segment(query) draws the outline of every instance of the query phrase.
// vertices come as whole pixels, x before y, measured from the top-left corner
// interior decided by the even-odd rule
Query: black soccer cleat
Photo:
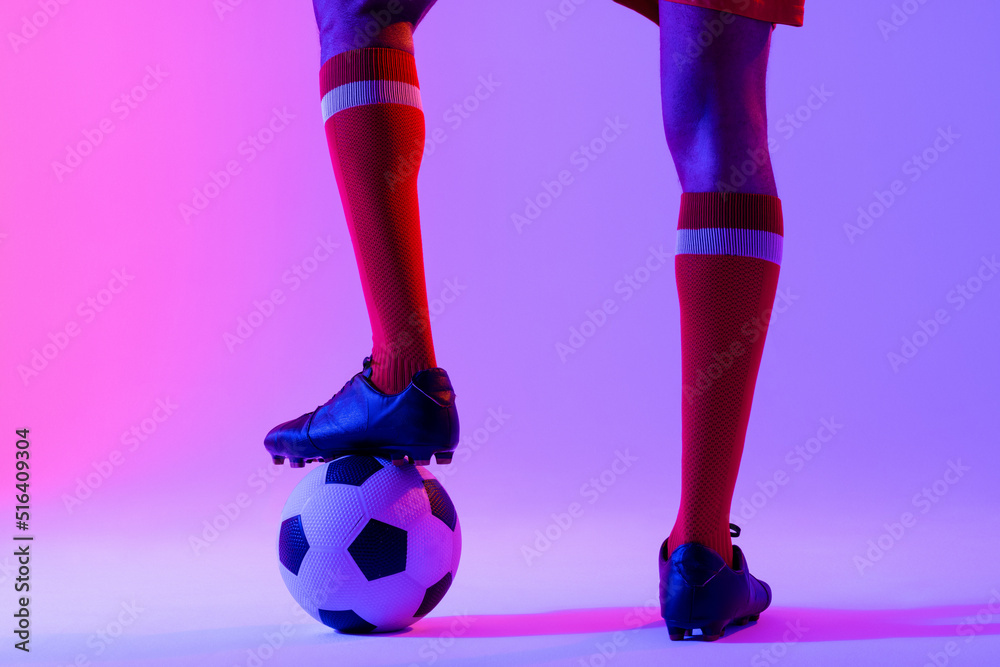
[[[772,599],[770,586],[749,573],[744,555],[738,546],[733,545],[733,569],[718,554],[706,546],[693,542],[682,544],[674,550],[669,559],[665,558],[667,543],[665,539],[659,554],[660,590],[661,614],[667,626],[670,639],[676,641],[689,636],[696,640],[713,641],[721,637],[728,624],[742,625],[758,620],[760,613],[767,609]],[[740,527],[730,524],[734,537],[739,535]]]
[[[302,467],[311,461],[325,461],[352,454],[383,456],[397,465],[407,464],[428,465],[433,456],[439,464],[450,463],[459,438],[459,423],[454,392],[447,372],[441,368],[425,369],[414,374],[409,385],[400,394],[388,395],[378,390],[371,382],[371,356],[364,358],[363,370],[352,377],[328,402],[311,412],[273,428],[265,438],[265,446],[275,464],[280,465],[287,459],[291,468]]]

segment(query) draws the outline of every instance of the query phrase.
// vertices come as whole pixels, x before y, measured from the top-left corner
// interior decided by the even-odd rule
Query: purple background
[[[35,659],[67,665],[77,657],[137,664],[167,654],[174,664],[244,664],[266,634],[288,619],[296,629],[268,664],[290,664],[315,654],[377,664],[427,664],[421,648],[451,622],[426,620],[398,640],[343,638],[296,614],[279,576],[273,547],[281,505],[303,472],[271,467],[261,444],[266,430],[325,401],[359,368],[372,343],[365,305],[325,141],[319,107],[317,38],[310,3],[243,2],[220,16],[209,0],[181,3],[68,3],[23,41],[10,41],[40,9],[38,1],[12,0],[2,8],[0,135],[0,330],[3,438],[12,463],[16,428],[31,428]],[[996,563],[999,280],[976,281],[1000,248],[992,199],[998,153],[996,7],[926,2],[887,36],[879,30],[895,5],[856,2],[834,8],[809,4],[804,28],[778,27],[773,34],[768,83],[769,133],[786,234],[779,290],[788,305],[771,323],[733,509],[751,569],[775,588],[774,608],[755,626],[704,650],[724,664],[751,659],[798,618],[814,628],[784,658],[786,665],[854,654],[833,640],[907,638],[882,643],[915,665],[956,637],[956,617],[984,608],[1000,585]],[[458,506],[465,542],[458,579],[434,616],[474,616],[473,632],[438,657],[449,661],[499,653],[506,664],[579,664],[629,620],[622,614],[656,596],[656,550],[674,522],[680,485],[680,355],[676,290],[670,263],[626,301],[615,283],[645,263],[651,245],[672,255],[680,188],[665,142],[660,112],[657,28],[611,1],[588,1],[553,29],[546,17],[556,0],[473,3],[441,0],[418,28],[414,41],[428,136],[441,127],[446,140],[425,153],[419,181],[424,251],[438,363],[449,371],[458,393],[464,448],[450,467],[432,466]],[[641,665],[673,649],[654,610],[648,628],[620,649]],[[573,183],[520,234],[510,219],[566,168]],[[619,309],[564,363],[555,348],[609,297]],[[284,301],[232,352],[223,338],[278,288]],[[570,156],[599,135],[608,117],[628,127],[581,173]],[[584,513],[535,559],[522,551],[575,501]],[[906,511],[916,521],[863,573],[855,561]],[[233,160],[240,171],[189,221],[179,209]],[[92,639],[132,599],[145,610],[101,653]],[[860,236],[844,231],[898,178],[900,195]],[[339,245],[296,290],[282,277],[314,252],[320,240]],[[896,369],[888,359],[941,309],[948,320]],[[240,145],[268,125],[276,108],[294,116],[251,161]],[[71,173],[53,169],[104,120],[113,127]],[[250,501],[205,549],[189,541],[241,497]],[[825,418],[843,426],[808,462],[785,458],[816,435]],[[636,461],[596,498],[581,488],[610,468],[620,450]],[[457,127],[450,109],[473,95],[482,77],[499,83]],[[117,98],[141,85],[150,68],[165,73],[125,117]],[[4,610],[14,608],[12,557],[0,558]],[[907,161],[926,151],[936,161],[914,181]],[[104,291],[116,270],[135,277],[109,301]],[[967,659],[997,646],[982,638],[959,646]],[[36,375],[21,379],[35,352],[52,357]],[[952,484],[940,482],[951,460],[969,468]],[[500,409],[509,417],[496,432],[477,431]],[[452,303],[434,303],[450,283],[463,287]],[[953,290],[966,283],[976,293],[960,307]],[[101,313],[87,317],[86,299],[106,299]],[[44,348],[73,322],[79,335]],[[955,139],[938,153],[934,138],[950,129]],[[993,613],[973,638],[998,632]],[[177,406],[158,423],[157,401]],[[766,489],[780,470],[788,484]],[[860,610],[915,609],[864,616]],[[122,440],[134,426],[144,440]],[[913,501],[926,487],[933,501]]]

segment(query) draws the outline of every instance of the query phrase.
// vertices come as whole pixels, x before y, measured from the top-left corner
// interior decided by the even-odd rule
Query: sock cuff
[[[320,74],[320,87],[321,95],[325,95],[331,90],[341,85],[363,81],[396,81],[419,87],[414,55],[402,50],[383,47],[366,47],[345,51],[332,57],[322,64]]]
[[[382,47],[367,47],[343,52],[328,59],[321,67],[320,75],[321,105],[324,123],[333,115],[348,108],[371,104],[402,104],[422,110],[414,55],[402,50]]]
[[[678,229],[698,229],[714,227],[767,231],[783,237],[783,222],[780,197],[763,194],[732,192],[728,193],[716,192],[706,192],[688,193],[681,194],[680,212],[678,224]]]
[[[735,193],[704,192],[700,193],[682,193],[678,224],[676,254],[729,255],[759,258],[780,265],[782,256],[783,234],[783,222],[780,198],[775,196],[753,193]]]

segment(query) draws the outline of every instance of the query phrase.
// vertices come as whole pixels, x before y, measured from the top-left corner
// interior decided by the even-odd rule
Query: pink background
[[[39,9],[38,1],[10,0],[0,11],[0,147],[0,338],[4,479],[13,484],[14,428],[31,428],[36,660],[68,665],[77,656],[135,664],[170,654],[174,664],[242,664],[268,630],[291,617],[299,630],[268,664],[290,664],[310,655],[354,656],[358,664],[424,664],[418,623],[409,644],[335,636],[295,613],[278,575],[274,547],[280,507],[303,471],[271,467],[261,442],[269,428],[324,403],[359,368],[372,343],[362,292],[323,134],[318,87],[319,48],[310,4],[245,1],[220,17],[209,0],[179,3],[69,2],[23,43],[9,41]],[[458,579],[434,615],[479,615],[479,637],[508,637],[547,627],[544,638],[488,645],[462,642],[442,659],[473,659],[477,651],[504,656],[505,664],[579,664],[621,623],[621,613],[656,596],[656,549],[673,524],[679,495],[680,359],[674,270],[667,264],[627,301],[614,285],[644,263],[652,245],[672,255],[680,190],[661,127],[656,26],[612,2],[586,2],[554,29],[545,17],[556,0],[477,3],[441,0],[415,32],[417,64],[428,134],[442,127],[446,141],[426,150],[419,182],[426,271],[438,363],[450,372],[459,398],[464,448],[450,467],[432,466],[459,508],[465,541]],[[837,7],[810,4],[804,27],[775,29],[768,82],[769,132],[786,233],[779,289],[790,305],[771,322],[733,512],[752,571],[775,588],[775,612],[733,640],[762,643],[713,647],[720,661],[745,660],[782,636],[784,619],[811,618],[813,644],[790,647],[786,664],[844,654],[826,639],[872,639],[852,610],[915,609],[882,620],[940,624],[934,631],[877,631],[873,638],[916,637],[903,646],[915,665],[955,634],[955,604],[975,614],[997,588],[998,346],[1000,279],[974,283],[983,261],[1000,252],[994,207],[998,93],[995,7],[926,3],[885,39],[877,22],[891,19],[892,3],[851,3]],[[564,364],[555,348],[609,297],[620,309]],[[575,181],[520,234],[510,219],[565,168]],[[100,655],[87,640],[133,598],[147,611]],[[917,522],[862,574],[854,560],[907,510]],[[584,514],[536,559],[521,550],[576,501]],[[599,135],[607,117],[628,126],[583,173],[571,154]],[[627,645],[636,665],[672,649],[655,612],[642,638]],[[283,300],[232,352],[223,338],[276,289]],[[941,309],[948,320],[896,371],[887,358]],[[240,171],[188,222],[179,211],[232,160]],[[851,243],[844,230],[899,178],[893,204]],[[906,163],[950,127],[956,138],[915,181]],[[52,168],[102,122],[113,127],[69,174]],[[831,418],[844,426],[807,462],[786,458]],[[192,548],[190,539],[243,499],[239,514],[205,549]],[[276,109],[292,117],[251,160],[242,144],[269,125]],[[456,126],[449,109],[473,96],[481,76],[500,85]],[[603,493],[583,490],[613,464],[618,450],[636,459]],[[338,246],[298,285],[284,278],[316,250],[321,240]],[[9,557],[0,559],[4,611],[13,606]],[[933,488],[951,460],[969,468],[955,483]],[[951,291],[970,280],[980,290],[960,308]],[[35,351],[52,357],[36,375],[21,379]],[[103,292],[117,270],[133,277],[118,293]],[[495,432],[478,431],[500,409],[511,417]],[[450,281],[463,287],[451,304],[435,303]],[[138,100],[125,118],[118,98],[136,88]],[[521,617],[559,609],[577,609],[583,616]],[[966,657],[995,646],[984,639],[963,646]],[[73,322],[79,334],[44,348]],[[87,316],[86,299],[105,300],[102,312]],[[761,487],[755,515],[739,512]],[[615,622],[580,622],[588,610]],[[925,486],[935,501],[913,502]],[[134,426],[146,439],[122,441]],[[767,487],[780,470],[789,483]],[[995,634],[995,616],[979,634]]]

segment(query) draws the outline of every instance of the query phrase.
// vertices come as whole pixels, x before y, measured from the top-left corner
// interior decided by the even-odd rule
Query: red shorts
[[[798,27],[803,25],[804,0],[669,0],[678,3],[726,12],[767,22],[784,24]],[[659,24],[658,0],[613,0],[617,3],[634,10],[653,21]]]

